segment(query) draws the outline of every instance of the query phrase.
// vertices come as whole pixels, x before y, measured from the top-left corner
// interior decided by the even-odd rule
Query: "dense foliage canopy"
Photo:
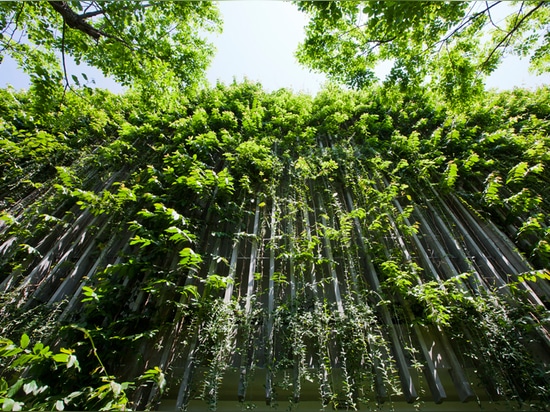
[[[58,1],[0,2],[0,62],[5,54],[13,57],[30,76],[37,93],[54,99],[58,92],[57,86],[63,81],[65,85],[87,83],[86,74],[66,73],[66,58],[72,57],[77,64],[86,63],[100,69],[105,76],[111,76],[124,85],[141,85],[159,92],[165,89],[183,90],[200,82],[213,54],[213,46],[205,40],[204,34],[209,31],[219,31],[220,25],[217,8],[213,2],[183,1],[170,2],[162,1]]]
[[[298,58],[304,64],[352,87],[359,88],[371,85],[375,79],[374,67],[381,62],[388,61],[393,67],[386,81],[392,84],[398,84],[402,87],[415,87],[422,83],[428,83],[450,101],[461,102],[480,92],[483,88],[483,78],[497,67],[504,55],[511,53],[530,58],[532,68],[539,74],[548,70],[550,39],[549,31],[550,11],[546,1],[490,2],[358,1],[335,2],[329,1],[297,1],[299,8],[309,14],[311,19],[306,29],[307,37],[298,52]]]

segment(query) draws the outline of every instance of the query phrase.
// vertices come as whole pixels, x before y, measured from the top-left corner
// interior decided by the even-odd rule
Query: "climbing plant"
[[[151,107],[134,92],[123,95],[88,89],[66,95],[64,104],[39,112],[33,102],[35,92],[0,91],[0,276],[1,396],[3,409],[73,409],[154,408],[170,397],[179,409],[192,409],[196,402],[206,402],[213,410],[226,400],[227,388],[233,386],[234,398],[245,409],[261,398],[274,408],[284,403],[296,408],[312,392],[324,408],[377,408],[384,402],[446,400],[448,390],[461,400],[504,401],[514,405],[548,406],[548,321],[550,242],[548,89],[488,92],[466,113],[457,113],[428,90],[403,91],[390,85],[353,92],[329,85],[315,97],[283,90],[267,93],[256,83],[222,85],[184,95],[168,94],[162,107]],[[449,373],[453,388],[445,388],[442,373]]]

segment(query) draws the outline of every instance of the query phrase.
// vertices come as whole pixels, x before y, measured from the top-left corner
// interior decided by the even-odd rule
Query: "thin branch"
[[[520,20],[515,23],[514,27],[510,30],[508,32],[499,42],[493,49],[488,56],[480,66],[481,67],[486,66],[496,51],[506,42],[506,48],[510,44],[511,38],[513,35],[519,28],[525,20],[529,17],[536,11],[547,3],[546,1],[541,1],[538,5],[527,12],[523,16]],[[524,7],[522,2],[522,7],[520,10]]]
[[[79,15],[80,18],[84,20],[93,17],[100,15],[105,15],[106,11],[102,8],[101,8],[97,2],[93,2],[94,6],[98,9],[90,12],[86,12]],[[150,4],[146,4],[142,5],[143,8],[147,8],[153,6]]]
[[[375,41],[377,40],[365,40],[367,41],[363,44],[368,44],[371,46],[357,56],[364,56],[371,53],[377,48],[384,44],[389,43],[390,43],[399,37],[396,34],[395,36],[389,39],[381,40]]]
[[[84,10],[84,14],[85,13],[93,6],[97,9],[101,8],[99,7],[98,7],[96,2],[94,1],[89,1]],[[83,2],[84,4],[87,2]]]
[[[461,25],[467,23],[465,24],[469,23],[470,14],[475,10],[476,6],[476,2],[471,2],[470,5],[469,9],[464,15],[461,20],[459,24]]]
[[[91,12],[88,12],[78,15],[79,18],[83,20],[94,17],[96,16],[105,14],[105,10],[101,9],[96,10]]]
[[[66,92],[68,87],[70,87],[68,77],[66,64],[65,51],[65,35],[66,25],[65,21],[63,22],[62,35],[61,53],[62,55],[62,63],[64,75],[65,82],[63,96],[61,100],[61,102],[63,102],[65,98]]]
[[[483,10],[473,15],[462,23],[457,27],[450,33],[442,39],[436,42],[428,48],[428,50],[434,47],[440,43],[439,53],[444,44],[446,44],[449,39],[454,36],[461,32],[466,26],[470,24],[479,17],[483,15],[488,12],[492,8],[501,3],[501,1],[497,1],[489,6],[489,5]]]
[[[520,17],[523,11],[525,4],[525,3],[523,0],[519,8],[517,13],[516,20]],[[505,46],[504,44],[504,49],[506,49],[510,44],[511,38],[510,36],[507,40]],[[519,24],[521,24],[520,22]]]
[[[0,53],[7,49],[11,48],[11,44],[15,35],[17,32],[20,18],[22,13],[25,6],[25,5],[24,1],[23,3],[22,1],[20,9],[16,11],[15,18],[15,26],[9,36],[9,38],[6,42],[2,37],[2,46],[4,46],[0,49]],[[13,20],[6,24],[5,28],[2,32],[2,34],[14,23]],[[21,37],[20,37],[19,41],[16,43],[21,43]],[[23,36],[23,32],[20,35]]]
[[[494,22],[490,11],[489,8],[488,2],[486,1],[485,3],[487,7],[486,11],[487,10],[488,11],[487,13],[489,17],[491,24],[497,29],[503,32],[506,30],[501,29],[500,26],[499,26]]]
[[[66,63],[65,50],[65,36],[66,24],[64,21],[62,31],[62,45],[61,43],[62,63],[65,82],[64,88],[63,95],[60,102],[60,108],[64,104],[66,95],[67,89],[69,89],[78,96],[83,99],[89,103],[89,102],[83,95],[79,93],[70,85]]]

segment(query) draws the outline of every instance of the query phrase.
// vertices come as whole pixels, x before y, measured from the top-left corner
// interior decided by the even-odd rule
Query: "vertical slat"
[[[245,312],[249,314],[251,310],[251,300],[254,293],[254,277],[256,270],[258,247],[258,241],[260,213],[260,208],[256,199],[256,205],[253,230],[252,245],[251,253],[249,270],[247,284],[247,288],[245,308]]]
[[[323,236],[324,243],[330,271],[337,309],[340,316],[344,316],[344,309],[341,296],[337,273],[335,268],[331,242],[327,236]],[[321,221],[324,227],[328,227],[328,222],[325,216],[325,210],[323,201],[321,196],[319,194],[318,199],[321,215]]]
[[[402,386],[404,396],[407,402],[414,402],[418,397],[418,395],[412,377],[409,370],[407,361],[395,327],[388,309],[385,305],[380,305],[379,308],[383,322],[386,326],[388,330]],[[354,218],[354,225],[360,248],[367,266],[366,270],[363,271],[371,288],[378,293],[374,295],[379,299],[380,287],[380,283],[370,255],[365,244],[361,225],[358,218]],[[348,206],[350,211],[354,209],[354,203],[352,198],[347,190],[346,195]],[[379,396],[384,397],[384,392],[379,391]]]
[[[449,371],[454,384],[457,390],[461,402],[465,402],[473,399],[475,395],[467,379],[463,369],[459,362],[457,357],[444,331],[437,327],[437,336],[442,345],[445,352],[447,354],[447,358],[450,364],[450,369]]]
[[[83,273],[94,273],[98,266],[104,259],[111,245],[112,245],[116,237],[111,237],[106,245],[93,263],[90,269],[85,270],[85,261],[90,258],[90,253],[97,248],[96,240],[100,237],[109,225],[110,221],[107,221],[89,243],[89,244],[76,263],[74,269],[67,275],[65,279],[52,295],[47,303],[50,304],[61,300],[69,294],[74,294],[74,290],[78,287],[77,285],[85,274]],[[39,289],[35,292],[39,294]]]
[[[233,293],[235,281],[235,276],[237,264],[238,254],[240,242],[239,238],[236,238],[233,243],[228,277],[229,281],[225,293],[224,298],[224,302],[226,303],[230,302]]]
[[[434,399],[435,403],[440,403],[447,398],[446,392],[441,381],[438,370],[435,366],[434,360],[431,352],[428,348],[425,339],[421,330],[417,323],[413,323],[413,328],[421,348],[426,364],[424,371]]]
[[[270,238],[269,265],[268,299],[266,330],[266,361],[265,399],[267,404],[271,404],[272,398],[272,366],[274,355],[274,338],[273,315],[275,307],[275,285],[274,281],[275,265],[275,252],[276,230],[276,198],[274,197],[272,201],[272,206],[270,226],[271,233]]]
[[[254,277],[256,270],[258,250],[258,242],[260,219],[260,209],[258,199],[256,199],[256,205],[254,219],[251,253],[250,260],[247,283],[245,302],[245,314],[248,320],[252,311],[252,298],[254,294],[254,286],[255,284]],[[238,390],[238,398],[240,402],[244,401],[246,397],[247,379],[248,371],[253,361],[247,356],[243,356],[240,368],[240,376]],[[248,347],[243,349],[245,353],[249,352],[253,353],[253,348]],[[250,340],[245,344],[250,344]],[[249,333],[253,333],[250,330]]]

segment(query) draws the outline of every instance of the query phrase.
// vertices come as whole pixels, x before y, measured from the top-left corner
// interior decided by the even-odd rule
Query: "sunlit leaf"
[[[20,346],[22,349],[26,349],[30,342],[30,340],[29,336],[25,333],[22,334],[20,341]]]

